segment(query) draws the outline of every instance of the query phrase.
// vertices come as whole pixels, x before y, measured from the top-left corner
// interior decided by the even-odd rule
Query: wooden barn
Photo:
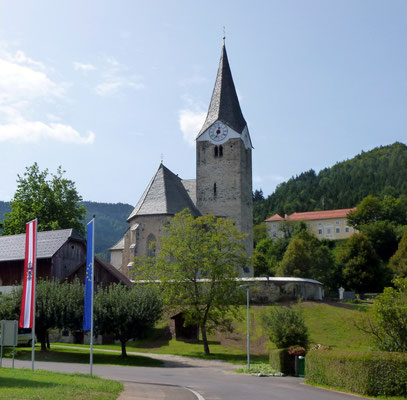
[[[86,240],[73,229],[64,229],[62,230],[38,232],[37,237],[37,279],[54,279],[60,281],[67,279],[72,279],[76,276],[84,283],[84,273],[81,272],[86,263]],[[25,234],[17,234],[19,235],[0,236],[0,294],[10,291],[15,286],[22,285],[24,265],[25,247]],[[114,282],[120,282],[127,285],[131,284],[129,280],[109,263],[98,258],[95,258],[95,281],[96,285],[100,284],[107,285]]]

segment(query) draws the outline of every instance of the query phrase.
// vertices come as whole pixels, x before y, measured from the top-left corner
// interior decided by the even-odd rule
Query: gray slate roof
[[[69,238],[85,241],[82,237],[72,229],[64,229],[62,230],[38,232],[37,237],[37,258],[51,258],[62,246]],[[25,234],[16,234],[18,235],[0,236],[0,261],[24,260],[25,256]]]
[[[225,45],[223,45],[221,57],[215,84],[208,112],[204,125],[198,135],[198,137],[205,131],[215,122],[218,120],[222,121],[238,133],[242,133],[243,129],[247,125],[242,113],[235,88],[227,56]]]
[[[125,241],[124,235],[116,244],[112,246],[109,250],[123,250],[124,248],[124,239]]]
[[[173,215],[181,211],[186,208],[190,209],[192,215],[197,216],[201,215],[199,211],[195,206],[192,200],[184,186],[181,179],[167,168],[161,163],[156,173],[150,182],[136,206],[128,218],[128,222],[134,217],[138,215],[154,215],[158,214]]]

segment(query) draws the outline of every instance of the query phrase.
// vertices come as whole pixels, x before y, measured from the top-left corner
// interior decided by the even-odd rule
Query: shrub
[[[331,386],[331,387],[342,388],[359,394],[377,396],[381,395],[392,396],[403,396],[407,395],[407,354],[401,353],[377,352],[365,352],[337,351],[334,350],[330,351],[309,351],[306,358],[306,378],[307,382]]]
[[[266,330],[271,342],[272,342],[279,348],[285,348],[291,345],[297,345],[306,347],[308,340],[308,330],[305,324],[304,319],[300,310],[297,310],[286,307],[275,306],[268,309],[261,316],[263,325]]]
[[[285,375],[294,375],[295,371],[295,357],[289,354],[289,349],[275,349],[270,351],[269,358],[269,362],[272,369],[279,372],[283,373]]]

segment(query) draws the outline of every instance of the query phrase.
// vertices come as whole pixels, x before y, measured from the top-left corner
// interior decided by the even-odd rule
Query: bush
[[[269,362],[272,369],[279,372],[283,373],[285,375],[295,375],[295,356],[289,354],[289,349],[276,349],[270,351],[269,358]]]
[[[340,388],[364,395],[368,395],[377,396],[381,395],[392,396],[403,396],[407,395],[407,354],[401,353],[375,352],[329,351],[309,351],[306,358],[306,369],[305,373],[307,382]]]
[[[306,347],[308,340],[308,330],[305,324],[304,319],[300,310],[297,310],[286,307],[275,306],[270,308],[264,312],[261,317],[263,326],[266,330],[271,342],[275,344],[277,348],[285,348],[295,344],[303,347]]]

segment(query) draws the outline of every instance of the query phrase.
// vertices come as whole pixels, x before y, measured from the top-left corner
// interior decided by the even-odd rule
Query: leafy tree
[[[287,307],[278,306],[271,307],[261,314],[262,324],[266,331],[269,337],[271,342],[275,344],[277,348],[286,348],[290,346],[300,345],[301,346],[306,347],[308,340],[308,328],[307,328],[301,311]]]
[[[254,247],[256,247],[259,242],[264,239],[268,238],[267,233],[267,229],[266,224],[265,222],[261,222],[263,223],[258,224],[253,227],[254,241]]]
[[[406,230],[399,244],[398,249],[395,253],[390,259],[389,266],[398,277],[403,278],[407,278],[407,230]]]
[[[278,266],[281,261],[289,243],[289,240],[284,238],[279,238],[273,241],[272,242],[269,238],[265,238],[259,242],[254,250],[252,258],[253,262],[254,272],[255,276],[274,276],[278,267]]]
[[[402,279],[400,278],[393,281],[395,287],[386,287],[381,295],[377,296],[373,309],[378,330],[377,329],[379,344],[379,348],[386,351],[407,352],[407,278]]]
[[[40,171],[38,164],[34,163],[31,167],[27,167],[23,177],[18,174],[17,185],[17,190],[13,198],[10,203],[11,208],[11,212],[6,215],[2,225],[4,235],[23,233],[27,222],[38,217],[38,231],[63,229],[66,228],[75,228],[80,234],[85,234],[85,229],[81,221],[83,220],[86,212],[85,206],[80,205],[81,198],[76,189],[74,182],[64,177],[64,172],[60,166],[55,174],[49,175],[48,170]]]
[[[41,350],[46,352],[48,337],[48,331],[55,328],[62,329],[68,329],[72,331],[80,330],[82,326],[83,310],[83,288],[77,280],[72,283],[59,283],[55,281],[39,280],[36,286],[36,321],[35,326],[37,339],[41,344]],[[20,288],[2,296],[2,300],[0,303],[0,319],[19,319],[21,306],[22,293],[22,289]]]
[[[291,276],[314,279],[323,283],[330,290],[337,287],[339,275],[332,252],[327,243],[319,241],[314,235],[303,229],[299,229],[297,235],[293,238],[288,246],[277,271],[277,276]]]
[[[36,333],[38,341],[41,343],[41,350],[46,352],[46,347],[48,340],[48,333],[50,329],[67,329],[72,331],[81,330],[82,328],[84,291],[78,280],[71,283],[64,282],[60,283],[54,280],[41,280],[37,282],[36,291]]]
[[[373,306],[372,317],[366,316],[355,325],[361,330],[374,336],[377,347],[382,351],[399,352],[407,353],[407,278],[399,278],[392,281],[395,287],[386,287],[382,294],[378,295]]]
[[[387,262],[390,258],[397,250],[400,233],[402,228],[394,223],[386,220],[381,220],[365,225],[360,226],[360,231],[366,235],[370,241],[378,256],[383,260]]]
[[[305,240],[299,237],[295,237],[290,243],[285,253],[282,261],[277,271],[277,276],[289,276],[296,277],[311,278],[311,271],[313,259]]]
[[[122,356],[127,356],[126,349],[126,344],[128,340],[135,339],[143,337],[148,329],[154,327],[155,323],[162,317],[162,301],[157,291],[150,287],[140,284],[130,288],[120,284],[113,284],[105,289],[101,288],[96,292],[94,305],[95,317],[95,331],[101,334],[114,334],[116,339],[120,341],[122,350]]]
[[[231,328],[231,316],[238,316],[237,305],[240,297],[237,280],[239,267],[243,267],[247,261],[244,247],[242,242],[245,236],[238,231],[231,220],[207,215],[195,219],[186,209],[170,219],[165,229],[165,233],[160,239],[160,253],[156,259],[136,259],[136,265],[140,271],[144,272],[144,277],[160,280],[160,286],[166,304],[183,312],[187,324],[196,323],[201,330],[205,354],[210,354],[207,333],[218,327],[227,329]],[[200,281],[204,277],[205,282]]]
[[[345,287],[358,292],[375,291],[379,291],[384,286],[386,278],[386,272],[381,263],[370,241],[363,233],[356,233],[349,238],[344,246],[340,250],[338,254],[338,261],[342,266],[342,271]]]

